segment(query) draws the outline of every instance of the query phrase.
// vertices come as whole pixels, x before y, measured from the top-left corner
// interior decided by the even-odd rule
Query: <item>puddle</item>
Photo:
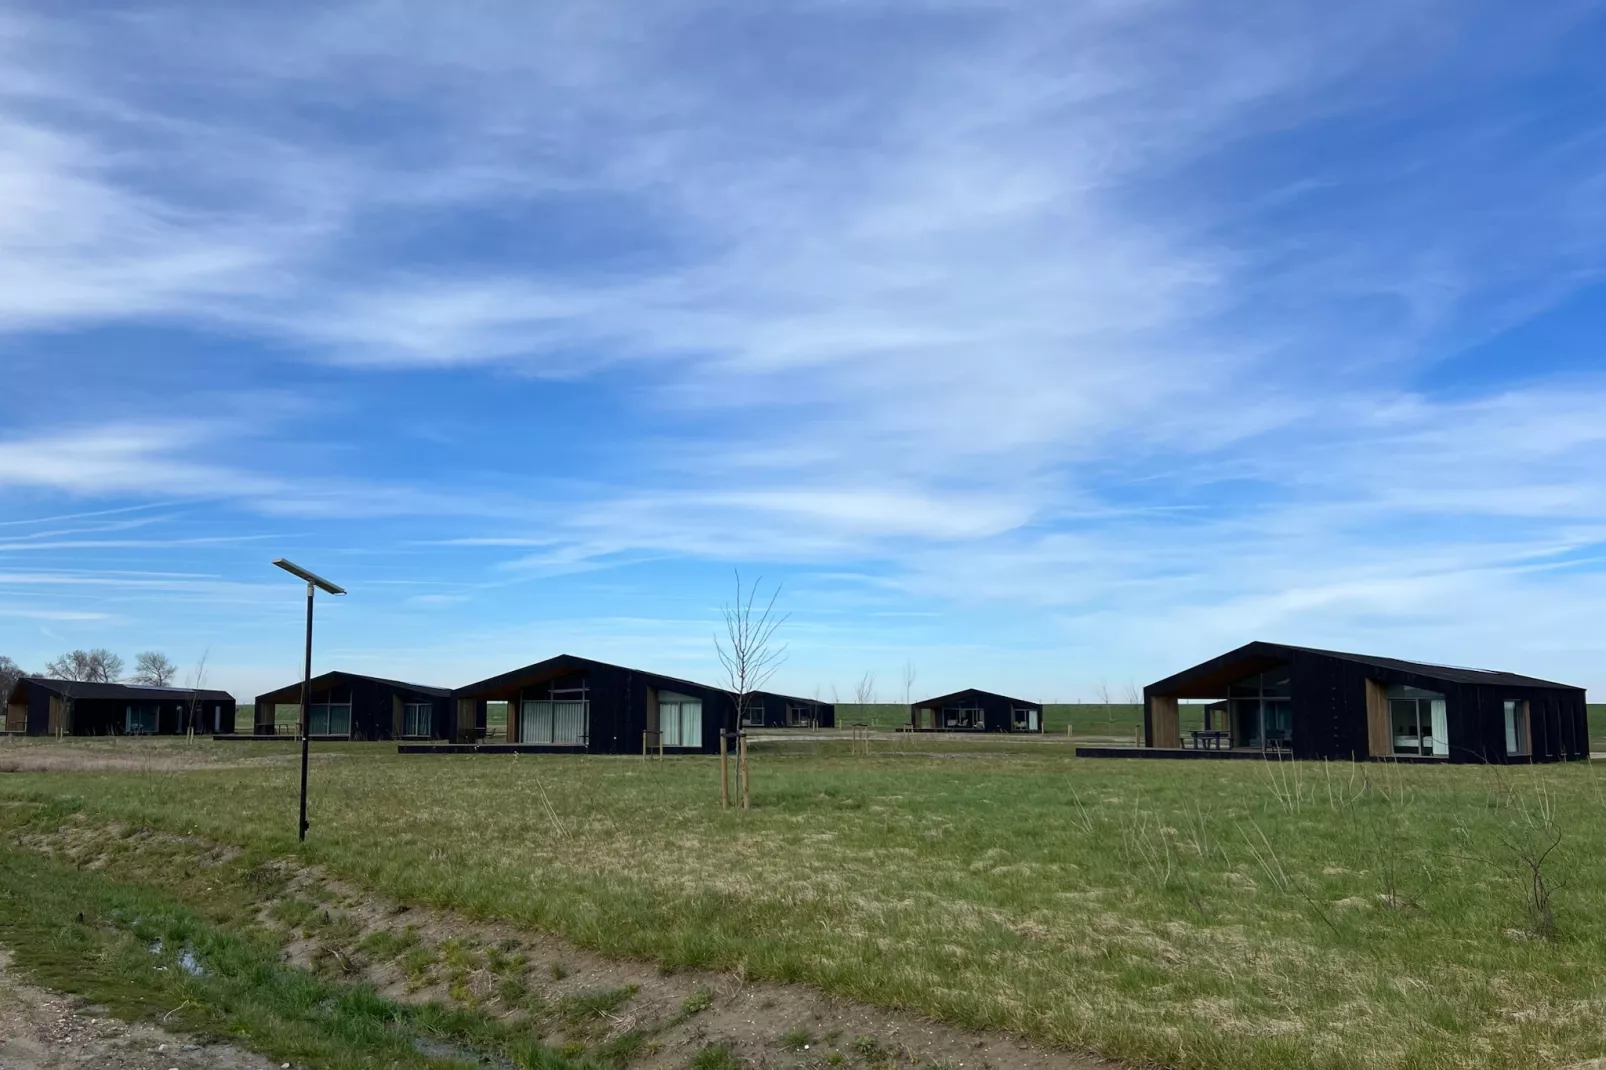
[[[194,950],[187,946],[180,950],[177,960],[178,968],[189,976],[206,976],[206,971]],[[148,950],[152,955],[159,956],[164,953],[164,946],[162,940],[157,940],[148,945]]]
[[[411,1043],[418,1053],[432,1059],[454,1060],[477,1066],[494,1067],[500,1070],[515,1070],[514,1064],[503,1058],[488,1056],[473,1049],[434,1038],[414,1037]]]

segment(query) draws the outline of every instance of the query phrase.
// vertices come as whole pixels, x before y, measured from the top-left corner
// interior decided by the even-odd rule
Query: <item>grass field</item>
[[[298,856],[358,885],[400,899],[559,934],[588,948],[675,968],[716,967],[757,979],[802,981],[851,1000],[902,1007],[965,1026],[991,1026],[1120,1058],[1184,1067],[1559,1067],[1606,1052],[1606,803],[1601,769],[1591,766],[1512,768],[1077,760],[1065,744],[901,738],[878,741],[869,757],[849,755],[845,743],[806,739],[754,748],[754,811],[720,811],[714,759],[404,758],[380,745],[322,746],[312,779],[312,837]],[[205,762],[239,757],[241,745],[201,745],[197,766],[0,776],[0,795],[36,822],[60,822],[64,804],[89,820],[156,827],[275,855],[294,856],[294,766],[288,745],[253,744],[248,765],[223,768]],[[156,740],[133,744],[154,758],[182,744]],[[1547,897],[1535,901],[1532,859],[1537,863]]]

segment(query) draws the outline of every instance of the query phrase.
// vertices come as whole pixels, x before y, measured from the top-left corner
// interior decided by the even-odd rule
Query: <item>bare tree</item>
[[[860,716],[868,720],[868,708],[875,700],[875,675],[873,671],[866,671],[855,686],[855,699],[860,711]]]
[[[1113,735],[1113,712],[1111,702],[1110,690],[1107,681],[1101,681],[1097,690],[1097,694],[1106,714],[1107,731]]]
[[[27,674],[21,668],[13,659],[8,656],[0,655],[0,696],[8,696],[19,680]]]
[[[917,677],[916,669],[910,660],[906,660],[903,670],[902,677],[904,697],[904,704],[909,705],[912,701],[912,689]]]
[[[735,600],[722,608],[725,630],[724,635],[715,637],[716,652],[727,677],[727,690],[734,704],[735,715],[732,723],[739,724],[749,696],[761,690],[785,660],[787,646],[775,644],[776,632],[790,614],[776,614],[775,607],[780,591],[778,585],[761,608],[757,602],[762,576],[744,593],[739,570],[736,574]]]
[[[188,703],[189,727],[192,731],[198,727],[201,708],[200,692],[204,686],[209,649],[208,647],[201,656],[190,678],[190,698]]]
[[[78,649],[64,654],[45,666],[45,676],[62,680],[80,682],[115,682],[121,677],[124,665],[122,658],[103,647],[89,650]]]
[[[146,651],[136,655],[135,670],[130,679],[132,683],[158,687],[167,687],[178,675],[178,666],[163,653],[155,651]]]
[[[762,582],[761,576],[744,595],[741,578],[738,570],[735,574],[735,600],[723,607],[725,637],[715,636],[716,652],[727,676],[727,688],[734,706],[734,716],[729,724],[739,726],[750,696],[762,689],[785,660],[787,646],[775,643],[776,633],[790,614],[776,614],[775,607],[780,591],[779,584],[761,609],[757,600]],[[749,808],[749,775],[746,734],[738,732],[737,759],[742,809]],[[725,768],[725,742],[722,734],[721,752],[722,802],[728,808],[729,800]]]

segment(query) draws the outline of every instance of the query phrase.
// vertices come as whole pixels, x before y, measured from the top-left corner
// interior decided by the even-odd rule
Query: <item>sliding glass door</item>
[[[351,732],[351,703],[314,703],[309,708],[309,724],[308,731],[310,735],[349,736]]]
[[[1282,748],[1292,744],[1292,704],[1290,671],[1285,665],[1235,682],[1229,689],[1231,718],[1230,728],[1233,746],[1253,749]]]
[[[589,702],[584,700],[577,701],[527,700],[522,703],[521,712],[519,742],[524,744],[566,746],[584,746],[588,738]]]
[[[662,737],[662,745],[666,748],[701,748],[703,744],[703,705],[700,699],[668,691],[659,691],[658,696],[659,723]]]
[[[1449,752],[1447,730],[1447,708],[1443,694],[1410,687],[1397,686],[1389,688],[1387,693],[1394,754],[1405,756],[1447,756]]]

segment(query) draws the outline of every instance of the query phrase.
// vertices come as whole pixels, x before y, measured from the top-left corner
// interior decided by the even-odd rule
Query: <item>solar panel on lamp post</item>
[[[283,558],[273,560],[272,564],[305,581],[307,586],[304,675],[301,704],[300,730],[301,754],[300,798],[298,840],[304,842],[307,829],[307,791],[309,758],[310,696],[313,614],[315,590],[320,588],[332,595],[344,595],[346,590]]]

